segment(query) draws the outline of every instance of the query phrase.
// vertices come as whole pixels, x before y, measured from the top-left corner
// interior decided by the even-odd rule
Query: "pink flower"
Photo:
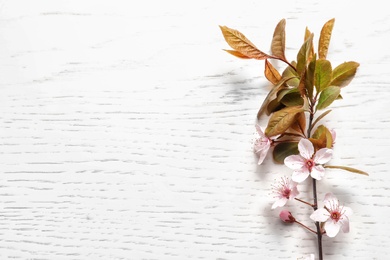
[[[349,233],[349,216],[353,214],[352,210],[348,207],[340,206],[339,202],[335,196],[331,193],[326,193],[324,200],[325,207],[318,209],[312,213],[310,217],[312,220],[320,222],[325,222],[324,227],[326,234],[330,237],[335,237],[341,229],[345,233]]]
[[[280,218],[283,222],[288,223],[293,223],[295,222],[295,218],[292,216],[291,212],[290,212],[287,210],[282,210],[279,215]]]
[[[330,130],[330,131],[332,138],[333,142],[332,143],[332,147],[335,143],[336,138],[337,134],[336,136],[336,131],[333,129]]]
[[[286,177],[284,177],[279,184],[279,186],[275,187],[275,191],[277,195],[277,199],[272,206],[272,209],[275,209],[277,207],[282,207],[286,204],[288,200],[292,200],[300,193],[297,189],[297,183],[292,181]]]
[[[259,156],[258,165],[260,165],[264,160],[271,146],[272,140],[266,136],[262,130],[259,125],[256,125],[257,134],[256,138],[254,142],[254,152]]]
[[[294,170],[292,177],[292,180],[299,183],[303,181],[310,175],[313,179],[321,180],[325,173],[325,168],[321,165],[327,163],[331,159],[333,151],[327,148],[323,148],[319,150],[314,154],[314,148],[312,143],[307,139],[301,139],[298,144],[298,149],[301,155],[291,155],[285,158],[284,162],[287,167]]]

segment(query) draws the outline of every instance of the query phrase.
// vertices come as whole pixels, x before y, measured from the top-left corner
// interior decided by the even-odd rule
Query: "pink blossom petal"
[[[294,199],[298,194],[299,196],[299,192],[296,185],[298,184],[296,182],[295,184],[292,188],[290,194],[290,199]]]
[[[300,155],[306,159],[311,159],[312,156],[314,152],[314,148],[312,143],[307,139],[302,138],[299,142],[298,145],[298,149],[300,153]]]
[[[343,211],[345,216],[349,217],[349,216],[353,215],[353,212],[351,208],[347,207],[343,207],[342,210]]]
[[[291,156],[286,157],[284,161],[284,164],[289,168],[295,170],[302,169],[300,168],[304,167],[306,162],[304,158],[303,158],[299,155],[289,155]]]
[[[317,165],[313,167],[311,171],[311,177],[317,180],[321,180],[324,176],[325,174],[325,170],[321,165]]]
[[[349,231],[349,220],[347,216],[344,216],[343,219],[339,220],[340,224],[341,224],[341,228],[344,233],[348,233]]]
[[[309,176],[310,172],[305,168],[303,168],[299,170],[295,170],[292,175],[292,179],[293,181],[298,183],[302,182]]]
[[[324,228],[326,232],[327,236],[331,237],[335,237],[338,233],[340,231],[341,223],[339,222],[335,222],[331,220],[330,220],[326,222],[325,223]]]
[[[337,199],[334,194],[329,192],[330,193],[327,193],[325,194],[323,202],[336,200],[337,202]]]
[[[270,141],[267,139],[263,140],[265,139],[257,139],[254,144],[254,150],[256,154],[257,152],[257,154],[264,150],[268,151],[270,147]]]
[[[312,220],[320,222],[325,222],[329,217],[330,216],[328,211],[324,208],[319,208],[321,209],[318,209],[311,214],[310,217]]]
[[[272,206],[272,209],[275,209],[277,207],[283,207],[287,202],[288,201],[287,198],[283,197],[279,199],[274,202]]]
[[[329,162],[332,157],[333,152],[332,149],[325,148],[321,148],[323,149],[318,150],[315,155],[314,158],[314,162],[317,164],[324,164],[328,162]]]
[[[331,129],[330,131],[333,141],[333,145],[335,142],[336,138],[337,134],[336,136],[336,131],[333,129]]]
[[[264,160],[267,154],[270,147],[268,144],[268,146],[256,153],[259,155],[258,165],[260,165]]]
[[[292,216],[291,212],[290,212],[287,210],[282,210],[279,215],[280,219],[284,222],[289,223],[293,223],[295,222],[295,218]]]
[[[336,197],[331,193],[326,193],[323,201],[325,206],[329,209],[335,206],[338,207],[338,201]]]
[[[265,135],[260,126],[256,124],[255,127],[257,131],[260,136],[261,137],[265,137]]]

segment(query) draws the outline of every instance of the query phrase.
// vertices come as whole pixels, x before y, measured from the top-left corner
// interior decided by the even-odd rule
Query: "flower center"
[[[310,172],[315,165],[315,163],[312,159],[308,159],[306,162],[306,166],[309,170]]]
[[[341,213],[338,211],[335,211],[331,212],[330,218],[336,222],[338,222],[341,216]]]
[[[282,192],[282,196],[288,199],[290,198],[290,196],[291,190],[289,188],[285,187]]]

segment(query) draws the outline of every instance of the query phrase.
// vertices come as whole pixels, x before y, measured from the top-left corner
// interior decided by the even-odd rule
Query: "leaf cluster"
[[[264,114],[270,117],[265,131],[265,135],[276,138],[273,156],[277,162],[283,162],[285,157],[298,152],[297,145],[299,138],[309,138],[316,150],[324,147],[331,148],[334,141],[330,130],[323,125],[316,127],[317,123],[332,110],[326,110],[334,101],[342,99],[341,90],[349,84],[356,74],[359,64],[354,61],[347,61],[334,67],[327,58],[335,18],[328,21],[322,27],[316,50],[313,41],[315,35],[306,28],[304,34],[303,42],[294,60],[287,60],[285,51],[286,37],[285,30],[286,22],[283,18],[275,27],[271,43],[270,54],[259,50],[247,37],[237,30],[224,26],[220,26],[223,36],[232,50],[224,50],[240,59],[253,59],[265,61],[264,75],[270,83],[272,87],[259,108],[257,115],[258,120]],[[280,71],[274,67],[271,60],[280,60],[286,65],[284,69]],[[324,111],[315,119],[315,114],[322,110]]]
[[[234,50],[224,50],[238,58],[250,59],[265,60],[264,76],[272,83],[273,87],[265,99],[258,113],[258,119],[264,112],[268,115],[287,108],[297,106],[302,106],[304,103],[303,99],[307,97],[310,106],[316,104],[316,110],[320,110],[324,109],[330,105],[336,100],[342,98],[340,94],[342,88],[348,85],[356,74],[359,63],[353,61],[345,62],[333,68],[331,62],[326,59],[334,23],[336,19],[332,19],[325,23],[321,31],[318,46],[318,53],[315,53],[313,43],[314,35],[306,28],[304,36],[304,41],[297,54],[296,59],[290,62],[286,59],[285,52],[285,28],[286,22],[283,18],[275,28],[271,44],[271,54],[260,51],[251,41],[238,31],[225,26],[220,26],[221,30],[226,41]],[[274,67],[270,61],[272,59],[280,60],[288,65],[281,73]],[[292,109],[294,114],[297,109]],[[272,132],[272,134],[279,134]]]

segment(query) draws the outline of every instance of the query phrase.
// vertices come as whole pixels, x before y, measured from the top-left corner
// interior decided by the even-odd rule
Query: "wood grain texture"
[[[262,61],[239,60],[220,50],[228,48],[217,25],[226,25],[241,31],[262,50],[268,51],[274,27],[280,19],[286,18],[286,56],[293,60],[302,42],[306,25],[313,32],[317,42],[321,26],[333,16],[336,20],[328,56],[334,65],[353,59],[361,64],[355,79],[343,92],[344,99],[332,105],[333,112],[322,121],[338,132],[333,164],[348,165],[370,172],[369,178],[331,169],[318,187],[320,198],[330,190],[354,211],[350,234],[340,234],[334,239],[324,238],[325,259],[387,259],[390,236],[388,213],[390,205],[388,162],[390,143],[389,103],[390,17],[384,4],[352,1],[242,1],[238,4],[224,1],[149,1],[133,3],[128,1],[47,1],[9,0],[0,2],[0,244],[0,259],[81,259],[294,259],[316,251],[315,237],[298,227],[283,225],[278,219],[278,210],[271,210],[273,181],[290,172],[286,167],[274,164],[269,156],[261,167],[252,152],[251,142],[257,111],[268,90]],[[288,208],[303,222],[311,225],[308,216],[310,210],[298,204],[289,204]],[[302,197],[310,197],[310,187],[302,185]]]

